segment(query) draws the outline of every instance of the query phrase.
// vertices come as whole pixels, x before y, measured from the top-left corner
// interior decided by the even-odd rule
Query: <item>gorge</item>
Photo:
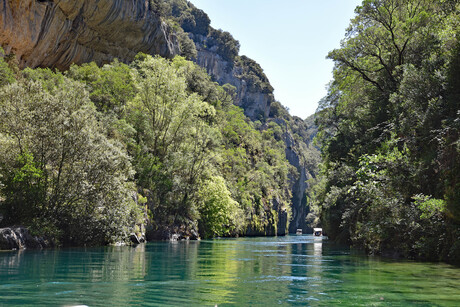
[[[456,0],[435,1],[415,0],[365,0],[357,8],[339,48],[329,51],[328,58],[334,62],[333,77],[315,115],[305,119],[293,116],[274,96],[274,90],[260,64],[240,53],[240,44],[229,32],[213,28],[206,13],[185,0],[115,1],[30,1],[2,0],[0,4],[0,204],[1,226],[27,225],[32,236],[42,233],[69,245],[102,245],[122,241],[128,238],[169,240],[223,237],[287,235],[300,229],[306,234],[315,225],[321,226],[331,240],[365,250],[369,254],[458,263],[460,259],[460,125],[459,89],[460,53],[460,2]]]
[[[293,119],[274,98],[272,88],[261,67],[254,61],[244,56],[238,56],[238,43],[229,33],[212,29],[205,13],[184,1],[173,1],[168,11],[163,8],[164,1],[93,1],[89,0],[73,1],[13,1],[3,0],[0,7],[0,44],[5,52],[5,59],[12,59],[21,68],[48,68],[66,71],[73,65],[94,62],[100,66],[111,63],[115,59],[122,62],[131,63],[139,52],[171,59],[176,55],[181,55],[193,60],[207,71],[211,77],[221,85],[231,85],[230,91],[234,104],[243,108],[244,114],[254,121],[261,122],[260,126],[261,132],[272,124],[281,127],[282,133],[277,137],[284,142],[284,149],[286,157],[295,169],[289,176],[291,195],[290,204],[287,208],[277,196],[270,196],[266,200],[270,205],[264,209],[268,212],[275,209],[274,219],[261,228],[248,227],[247,235],[284,235],[300,228],[305,232],[311,231],[306,222],[308,207],[306,201],[307,180],[315,176],[315,165],[307,167],[304,150],[312,151],[318,156],[317,150],[311,143],[313,135],[302,138],[303,132],[294,129],[304,129],[305,125],[301,119]],[[160,238],[170,238],[176,230],[160,236]],[[193,21],[189,22],[184,16],[191,13]]]

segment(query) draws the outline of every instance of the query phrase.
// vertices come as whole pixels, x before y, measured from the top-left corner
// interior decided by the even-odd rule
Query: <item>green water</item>
[[[251,238],[229,239],[194,242],[158,242],[136,247],[115,247],[62,249],[38,251],[0,252],[0,306],[72,306],[76,305],[99,306],[216,306],[234,305],[239,306],[409,306],[460,306],[460,268],[443,264],[387,260],[354,254],[347,250],[310,236],[289,236],[274,238]]]

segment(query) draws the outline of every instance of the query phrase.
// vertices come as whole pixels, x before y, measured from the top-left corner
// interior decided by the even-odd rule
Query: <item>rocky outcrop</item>
[[[145,236],[142,234],[139,235],[135,233],[131,233],[129,237],[130,242],[134,244],[138,244],[145,243]]]
[[[40,249],[53,246],[52,242],[46,239],[40,237],[32,236],[26,228],[22,227],[13,227],[9,228],[0,228],[0,250],[14,250],[30,248],[35,249]]]
[[[268,118],[270,109],[270,104],[274,99],[272,93],[265,93],[261,91],[252,90],[247,79],[242,77],[244,68],[240,66],[225,60],[212,48],[208,49],[204,47],[204,38],[195,35],[195,41],[198,55],[196,61],[199,66],[204,67],[214,80],[221,85],[228,84],[235,86],[236,90],[234,101],[235,104],[243,108],[245,115],[254,120],[260,120]]]
[[[73,63],[79,64],[94,61],[99,64],[109,62],[115,58],[125,62],[133,60],[135,55],[139,52],[170,57],[178,53],[178,46],[175,36],[171,34],[167,26],[151,9],[148,0],[117,1],[109,0],[56,0],[52,1],[26,0],[0,0],[0,44],[7,54],[15,53],[21,67],[46,67],[66,69]]]

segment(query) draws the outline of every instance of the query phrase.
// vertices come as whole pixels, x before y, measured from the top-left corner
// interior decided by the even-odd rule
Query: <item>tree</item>
[[[448,169],[457,169],[458,149],[454,149],[458,140],[458,131],[454,123],[458,108],[458,100],[450,100],[455,95],[450,84],[455,84],[458,77],[451,74],[458,56],[456,52],[458,26],[457,1],[391,0],[368,0],[356,9],[357,17],[353,19],[340,49],[332,51],[328,56],[335,61],[334,79],[329,88],[328,96],[322,101],[318,116],[320,142],[323,146],[323,167],[325,178],[315,198],[322,202],[320,212],[324,228],[331,237],[343,239],[374,253],[392,249],[408,257],[419,257],[427,259],[456,259],[451,255],[458,255],[456,209],[453,200],[459,196],[452,192],[458,184]],[[428,216],[426,211],[432,209],[436,212]],[[448,237],[448,242],[441,242],[441,237]],[[434,210],[433,204],[442,209]]]
[[[0,96],[0,113],[3,120],[0,124],[0,135],[1,147],[0,170],[3,187],[5,219],[11,223],[22,223],[39,231],[40,225],[46,224],[57,232],[52,234],[65,242],[76,244],[113,242],[126,236],[130,226],[136,222],[131,219],[137,215],[137,209],[131,199],[132,187],[128,184],[132,171],[128,156],[118,142],[106,138],[97,121],[97,113],[82,84],[63,78],[61,83],[47,90],[39,83],[25,80],[2,88]]]
[[[15,81],[14,74],[13,70],[11,69],[10,68],[7,62],[6,63],[4,59],[5,53],[4,55],[4,51],[0,46],[0,87],[11,83]]]
[[[210,152],[215,147],[219,137],[218,131],[207,124],[206,119],[215,115],[215,109],[196,94],[187,93],[185,79],[177,74],[176,69],[168,60],[147,56],[135,63],[134,77],[137,88],[137,95],[129,106],[129,121],[137,131],[136,140],[132,150],[136,166],[138,182],[142,188],[149,190],[149,203],[157,224],[162,224],[161,228],[185,227],[191,231],[195,228],[196,208],[193,200],[198,189],[198,183],[202,175],[207,169],[206,165],[211,157]]]
[[[226,186],[224,178],[214,176],[209,179],[207,179],[200,189],[198,198],[203,202],[199,205],[199,225],[200,235],[205,238],[229,235],[239,232],[236,229],[242,225],[241,221],[243,213],[239,207],[237,202],[232,199],[231,195]]]
[[[125,109],[127,102],[133,99],[135,91],[133,80],[129,66],[114,60],[112,63],[99,67],[94,62],[78,66],[73,64],[66,73],[68,77],[85,83],[89,92],[91,101],[94,103],[98,111],[106,113],[112,113],[121,118]]]

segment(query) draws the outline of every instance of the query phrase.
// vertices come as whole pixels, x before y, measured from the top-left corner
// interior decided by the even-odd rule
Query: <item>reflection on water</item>
[[[311,236],[290,236],[274,238],[249,238],[214,240],[197,242],[158,242],[134,247],[117,247],[62,249],[38,251],[0,252],[0,306],[34,305],[57,306],[84,304],[90,306],[180,306],[187,305],[206,306],[225,305],[248,306],[298,305],[323,306],[337,305],[354,306],[457,306],[460,299],[460,269],[449,265],[385,260],[350,254],[348,250]]]

